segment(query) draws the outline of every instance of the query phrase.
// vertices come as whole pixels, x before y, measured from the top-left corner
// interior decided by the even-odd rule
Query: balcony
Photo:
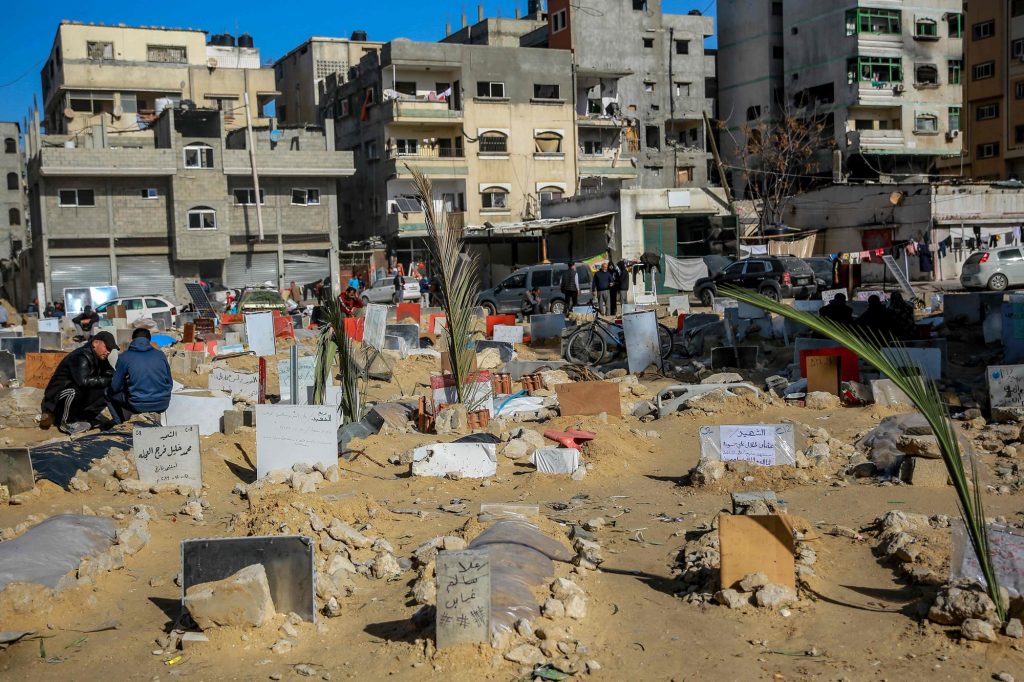
[[[424,124],[453,123],[461,123],[463,119],[463,111],[450,108],[450,103],[437,101],[396,99],[384,103],[383,115],[385,123]]]
[[[411,178],[414,169],[433,179],[456,179],[465,177],[468,173],[468,167],[463,149],[442,148],[421,146],[412,154],[398,152],[393,149],[388,150],[386,162],[389,166],[391,176],[404,179]]]
[[[587,127],[618,128],[623,126],[622,119],[617,119],[607,115],[601,114],[577,114],[576,120],[579,127]]]
[[[174,176],[177,168],[175,149],[140,148],[107,148],[95,149],[87,148],[43,147],[38,155],[39,173],[43,176]]]
[[[578,158],[579,172],[580,176],[598,176],[608,178],[631,179],[637,177],[637,170],[629,159],[617,156],[610,151],[599,154],[589,154],[579,153]]]
[[[847,132],[847,152],[852,153],[876,153],[891,152],[905,147],[904,130],[861,130]]]
[[[271,151],[257,150],[256,155],[256,165],[260,175],[287,177],[345,177],[353,175],[355,171],[352,152],[342,151],[330,151],[322,149],[296,150],[286,150],[278,149]],[[224,174],[250,176],[252,172],[248,150],[226,149],[224,153]]]
[[[392,213],[388,215],[387,225],[389,234],[405,237],[420,237],[428,235],[424,212],[411,212],[409,213]],[[446,214],[449,224],[458,227],[463,227],[465,222],[465,213],[460,212]]]

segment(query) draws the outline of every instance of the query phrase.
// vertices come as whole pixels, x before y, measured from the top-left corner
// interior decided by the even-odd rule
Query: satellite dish
[[[124,113],[122,105],[116,105],[113,109],[113,116],[116,118],[120,118]]]
[[[75,116],[75,112],[72,108],[68,107],[63,110],[63,115],[67,118],[72,120]]]
[[[207,65],[210,70],[215,69],[218,65],[218,63],[216,59],[211,57],[207,61]]]

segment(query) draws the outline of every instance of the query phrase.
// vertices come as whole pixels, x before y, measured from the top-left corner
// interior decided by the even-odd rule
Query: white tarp
[[[664,268],[665,286],[681,291],[692,291],[698,279],[709,276],[708,269],[702,258],[679,259],[663,254],[662,261]]]
[[[411,469],[412,476],[427,476],[442,477],[451,472],[457,472],[466,478],[483,478],[496,475],[496,445],[491,443],[439,443],[417,448],[413,451],[413,461]]]

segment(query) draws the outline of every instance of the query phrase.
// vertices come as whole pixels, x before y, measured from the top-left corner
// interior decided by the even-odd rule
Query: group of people
[[[164,354],[152,346],[150,330],[141,327],[133,332],[131,343],[123,353],[118,353],[114,336],[108,331],[99,331],[86,343],[70,353],[59,363],[45,391],[41,407],[40,428],[47,429],[56,426],[64,433],[72,435],[97,427],[104,427],[124,422],[136,414],[165,412],[169,405],[173,384],[169,363]],[[100,417],[104,409],[108,410],[110,419]]]
[[[823,317],[845,325],[869,330],[885,338],[891,338],[899,340],[911,340],[917,338],[917,332],[913,307],[905,301],[901,293],[895,291],[890,295],[888,305],[883,305],[879,296],[871,295],[868,300],[867,310],[855,318],[844,294],[838,294],[826,305],[822,307],[819,314]]]

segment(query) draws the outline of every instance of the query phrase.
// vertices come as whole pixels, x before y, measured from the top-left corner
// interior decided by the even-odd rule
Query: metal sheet
[[[280,613],[294,612],[306,620],[315,622],[315,588],[313,544],[310,538],[302,536],[259,536],[240,538],[219,538],[184,540],[181,544],[182,578],[182,603],[189,587],[224,579],[250,565],[261,564],[265,569],[275,610]]]
[[[38,337],[33,336],[31,337],[26,337],[6,338],[0,339],[0,349],[8,351],[13,354],[16,359],[24,359],[26,353],[38,353],[40,350],[40,341]]]
[[[121,256],[117,257],[118,283],[118,288],[120,297],[151,295],[159,295],[174,301],[175,291],[175,283],[168,257],[164,255],[147,255],[145,256]]]
[[[225,283],[227,287],[238,288],[248,286],[264,285],[268,280],[274,287],[278,286],[279,276],[277,253],[230,254],[225,262]]]
[[[66,288],[88,288],[108,285],[112,283],[111,272],[111,265],[109,257],[93,257],[59,258],[55,257],[50,259],[51,292],[62,292]]]
[[[301,286],[330,276],[330,265],[328,257],[324,255],[313,255],[305,253],[292,253],[284,252],[284,283],[286,287],[293,281]]]
[[[628,313],[622,316],[627,353],[628,364],[630,373],[639,373],[644,371],[652,364],[660,369],[662,365],[661,348],[655,310]]]

